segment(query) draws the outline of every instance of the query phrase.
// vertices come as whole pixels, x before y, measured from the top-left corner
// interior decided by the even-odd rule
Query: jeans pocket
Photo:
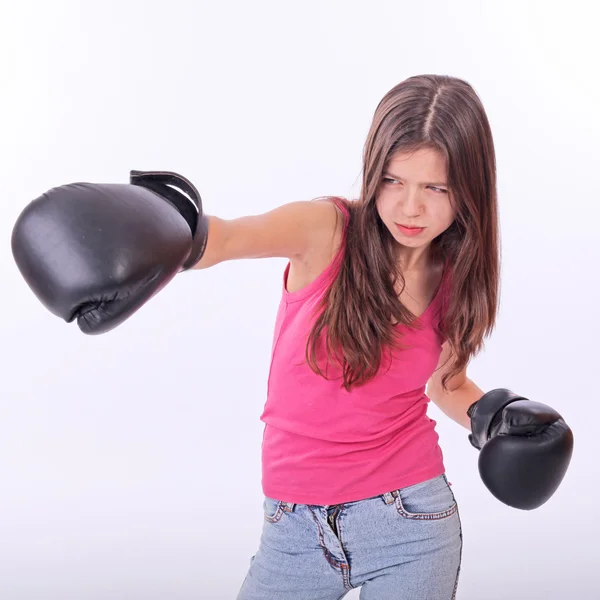
[[[283,515],[284,511],[284,502],[265,496],[264,498],[263,505],[264,519],[272,523],[275,523],[279,521]]]
[[[438,520],[450,517],[457,512],[457,503],[445,475],[443,474],[432,479],[400,489],[394,494],[396,509],[400,516],[406,519],[421,520]]]

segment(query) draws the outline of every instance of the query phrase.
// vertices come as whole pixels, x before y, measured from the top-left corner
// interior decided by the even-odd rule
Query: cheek
[[[379,216],[383,221],[385,217],[384,203],[381,197],[378,197],[375,203],[377,212]]]
[[[377,210],[379,215],[382,220],[387,220],[390,212],[390,199],[383,194],[378,197],[376,204]]]
[[[438,219],[441,223],[445,223],[449,226],[453,222],[455,218],[455,210],[448,201],[445,205],[438,207],[437,215]]]
[[[450,207],[448,211],[448,220],[451,225],[455,220],[458,212],[455,208],[451,207]]]

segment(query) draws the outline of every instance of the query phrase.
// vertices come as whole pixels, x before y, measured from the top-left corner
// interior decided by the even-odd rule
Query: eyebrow
[[[422,182],[421,185],[442,186],[447,186],[447,182]],[[382,175],[385,177],[389,177],[396,180],[403,181],[405,180],[401,177],[397,176],[387,171]]]

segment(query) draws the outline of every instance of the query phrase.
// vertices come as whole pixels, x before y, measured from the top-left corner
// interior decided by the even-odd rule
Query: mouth
[[[400,232],[401,232],[407,235],[416,235],[422,232],[425,228],[426,227],[421,227],[409,226],[400,224],[396,224]]]

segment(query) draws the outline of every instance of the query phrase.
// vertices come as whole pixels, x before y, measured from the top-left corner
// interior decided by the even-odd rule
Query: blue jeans
[[[330,506],[293,504],[266,497],[264,501],[264,526],[258,550],[251,560],[250,567],[236,600],[340,600],[352,589],[360,587],[360,600],[453,600],[456,596],[462,549],[462,531],[457,504],[445,474],[432,479],[368,499]]]

